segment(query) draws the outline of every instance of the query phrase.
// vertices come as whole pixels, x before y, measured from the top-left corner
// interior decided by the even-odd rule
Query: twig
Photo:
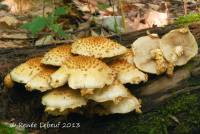
[[[43,18],[45,15],[45,0],[43,0]]]
[[[119,6],[122,18],[122,25],[124,29],[124,32],[126,32],[126,26],[125,19],[125,15],[123,9],[123,3],[124,1],[123,0],[119,0],[118,4],[119,2]]]

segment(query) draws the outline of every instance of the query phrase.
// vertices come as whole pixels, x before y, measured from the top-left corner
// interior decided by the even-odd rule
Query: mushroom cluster
[[[70,45],[62,45],[52,49],[46,53],[43,57],[35,57],[30,59],[14,68],[4,79],[4,84],[6,88],[12,88],[15,82],[24,84],[26,89],[29,91],[37,90],[44,93],[41,103],[45,106],[45,112],[54,115],[64,115],[69,113],[78,112],[89,111],[96,114],[105,115],[118,113],[122,114],[127,113],[132,111],[141,112],[141,101],[134,96],[126,87],[124,84],[138,84],[142,82],[146,82],[148,79],[147,73],[160,75],[165,72],[172,77],[174,66],[180,66],[185,64],[193,57],[197,54],[198,50],[197,44],[192,34],[187,28],[172,30],[161,38],[154,34],[138,38],[132,45],[132,49],[127,48],[118,43],[104,37],[90,37],[79,39]]]
[[[160,75],[166,72],[166,74],[170,77],[174,76],[173,75],[174,67],[176,66],[180,66],[184,65],[192,58],[198,53],[198,45],[194,37],[190,31],[189,28],[181,28],[170,31],[161,38],[156,34],[149,34],[149,35],[138,38],[132,45],[132,49],[134,53],[134,62],[137,68],[147,73]]]

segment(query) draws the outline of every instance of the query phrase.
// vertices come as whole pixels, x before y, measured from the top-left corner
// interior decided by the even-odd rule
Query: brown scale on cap
[[[148,79],[148,75],[139,70],[134,66],[136,65],[131,64],[124,60],[115,60],[117,61],[113,61],[110,65],[111,68],[117,73],[117,77],[119,81],[123,84],[129,83],[134,84],[138,84],[142,82],[146,82]]]
[[[58,87],[63,85],[68,82],[69,86],[74,89],[83,88],[101,88],[105,86],[105,85],[109,85],[113,82],[115,75],[112,70],[106,64],[99,60],[93,57],[81,56],[77,56],[69,59],[54,73],[51,76],[51,86],[54,87]]]
[[[57,69],[58,68],[51,67],[45,66],[47,67],[44,67],[42,71],[41,71],[36,75],[25,85],[26,89],[30,91],[34,90],[38,90],[42,92],[52,89],[52,88],[49,83],[50,79],[50,75],[54,73]]]
[[[26,62],[19,65],[13,69],[10,73],[12,80],[17,82],[20,83],[27,83],[29,81],[37,74],[42,70],[44,66],[42,65],[40,61],[41,61],[41,57],[34,57],[36,58],[32,58],[26,61]]]
[[[63,45],[59,46],[50,50],[50,51],[45,54],[41,61],[43,64],[57,66],[61,66],[68,58],[72,56],[71,51],[71,46],[69,45]]]
[[[81,55],[86,56],[94,56],[96,58],[107,58],[112,57],[123,54],[127,51],[127,48],[123,46],[118,43],[104,37],[89,37],[85,38],[79,39],[72,44],[72,53]]]

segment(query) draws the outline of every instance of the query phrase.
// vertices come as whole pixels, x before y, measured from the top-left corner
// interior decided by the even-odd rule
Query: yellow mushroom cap
[[[112,101],[116,103],[117,103],[123,98],[128,96],[129,95],[129,91],[128,90],[124,85],[117,81],[114,82],[114,83],[108,86],[106,86],[103,88],[100,89],[96,89],[92,92],[94,93],[89,95],[84,96],[87,98],[95,101],[98,102]]]
[[[136,65],[131,64],[126,61],[122,60],[115,60],[117,61],[113,61],[110,65],[111,68],[117,73],[117,77],[119,81],[123,84],[129,83],[134,84],[138,84],[142,82],[146,82],[148,79],[148,75],[139,70],[134,66]]]
[[[171,31],[162,37],[160,45],[160,47],[163,52],[163,54],[166,59],[169,62],[174,64],[180,66],[185,64],[198,53],[198,45],[194,37],[191,32],[190,32],[188,28],[182,28],[180,29],[176,29]]]
[[[159,46],[160,38],[154,36],[148,35],[149,36],[144,36],[137,39],[132,45],[132,49],[134,53],[134,62],[137,68],[143,71],[148,73],[157,74],[157,69],[155,60],[152,57],[151,51],[159,48]]]
[[[96,58],[107,58],[112,57],[123,54],[127,51],[127,48],[123,46],[118,43],[104,37],[95,37],[91,36],[93,37],[89,37],[76,40],[72,45],[72,53],[81,55],[86,56],[94,56]]]
[[[134,96],[130,94],[129,97],[125,98],[123,98],[120,102],[116,104],[110,101],[106,102],[102,104],[107,110],[110,114],[114,114],[117,113],[123,114],[131,112],[135,110],[135,111],[139,113],[141,112],[140,107],[141,109],[141,104],[139,100]]]
[[[67,45],[62,45],[57,47],[56,47],[52,49],[44,55],[44,56],[41,61],[41,63],[48,65],[59,66],[61,66],[68,58],[72,56],[71,51],[71,46]]]
[[[44,67],[42,71],[41,71],[37,74],[25,85],[26,89],[30,91],[34,90],[38,90],[42,92],[52,89],[52,86],[51,88],[49,81],[50,83],[50,75],[56,71],[58,69],[51,67],[46,67],[48,66]]]
[[[110,85],[113,81],[115,76],[112,70],[106,64],[99,60],[93,57],[81,56],[77,56],[75,57],[69,58],[68,61],[63,64],[56,72],[51,75],[51,83],[50,83],[52,87],[58,87],[64,85],[68,80],[68,84],[72,89],[89,88],[102,88],[106,85]]]
[[[4,86],[6,89],[10,89],[14,87],[14,82],[11,78],[10,73],[8,73],[4,78]]]
[[[59,88],[52,90],[46,94],[42,97],[42,103],[45,107],[46,105],[46,111],[50,111],[59,110],[59,112],[62,112],[68,109],[75,109],[75,108],[83,106],[87,104],[86,98],[85,100],[82,96],[81,96],[79,91],[77,90],[73,90],[68,87],[59,87]]]
[[[35,57],[37,58],[33,58],[26,61],[26,62],[19,65],[13,69],[10,73],[12,80],[15,81],[19,83],[26,83],[31,80],[34,76],[40,72],[43,68],[40,62],[41,60],[41,58],[39,57]]]

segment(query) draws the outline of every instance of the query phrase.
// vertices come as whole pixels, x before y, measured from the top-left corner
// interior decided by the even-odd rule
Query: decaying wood
[[[176,69],[175,74],[173,78],[169,78],[164,75],[162,76],[150,76],[151,80],[144,84],[137,86],[133,86],[127,85],[127,87],[143,100],[143,111],[146,112],[157,106],[161,104],[171,97],[181,93],[200,89],[200,82],[195,85],[189,81],[191,78],[200,80],[199,74],[200,72],[199,64],[200,66],[200,54],[189,63],[189,64],[183,67]],[[24,87],[18,84],[13,90],[7,91],[3,90],[3,86],[0,87],[0,119],[9,120],[13,119],[17,121],[24,121],[28,122],[35,121],[37,122],[46,121],[46,116],[43,112],[44,108],[40,103],[40,98],[42,94],[35,92],[31,92],[25,91]],[[17,65],[21,63],[31,57],[42,55],[50,49],[54,47],[54,45],[49,46],[35,47],[17,48],[1,49],[0,52],[0,82],[2,83],[3,76],[10,70]],[[122,36],[115,36],[109,37],[116,40],[128,47],[129,47],[131,43],[139,37],[143,36],[147,34],[147,30],[144,30],[136,32],[120,35]],[[157,33],[161,36],[166,33],[173,29],[179,27],[175,25],[171,25],[161,28],[156,28],[148,29],[150,33]],[[200,30],[199,28],[200,24],[191,24],[189,27],[191,31],[195,37],[197,42],[200,42]],[[52,118],[52,117],[47,120],[60,120],[59,116]],[[78,117],[72,117],[75,121]],[[93,123],[93,121],[90,122]]]

